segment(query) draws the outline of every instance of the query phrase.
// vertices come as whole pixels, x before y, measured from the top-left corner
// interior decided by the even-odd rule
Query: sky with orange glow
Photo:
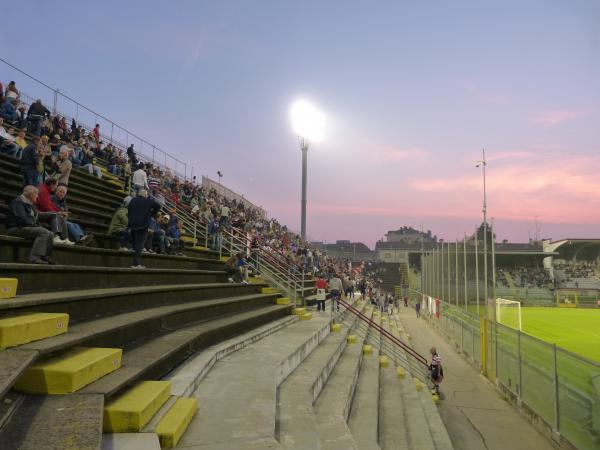
[[[351,239],[371,246],[389,230],[405,225],[427,229],[449,241],[471,232],[481,220],[482,174],[475,164],[485,146],[488,156],[488,208],[499,238],[523,243],[530,237],[600,237],[600,2],[595,0],[457,1],[408,2],[304,1],[107,1],[93,8],[72,0],[55,4],[36,0],[14,3],[6,12],[0,31],[0,56],[194,166],[194,173],[215,177],[218,169],[224,173],[223,183],[266,208],[270,214],[298,231],[300,220],[301,154],[289,120],[289,109],[295,98],[308,98],[327,115],[325,140],[309,149],[308,194],[308,234],[315,240]],[[0,64],[0,80],[14,79],[24,92],[45,96],[33,83]]]

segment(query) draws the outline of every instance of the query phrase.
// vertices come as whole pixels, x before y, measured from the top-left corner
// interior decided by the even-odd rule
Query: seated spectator
[[[7,230],[7,234],[24,238],[34,241],[30,253],[29,262],[35,264],[56,264],[51,258],[53,247],[53,241],[54,237],[53,233],[42,226],[40,222],[41,219],[35,206],[38,194],[38,189],[34,186],[28,185],[24,187],[22,195],[16,198],[9,204],[6,221]]]
[[[68,239],[68,230],[66,221],[62,214],[60,214],[60,209],[56,206],[52,200],[52,195],[55,191],[57,187],[57,180],[53,178],[47,178],[44,183],[41,183],[38,187],[38,191],[37,200],[35,205],[39,213],[40,218],[44,218],[51,222],[53,233],[57,235],[54,238],[54,244],[63,244],[72,245],[75,243]]]
[[[6,120],[11,123],[16,123],[18,118],[17,114],[16,101],[12,101],[6,98],[0,108],[0,116]]]
[[[229,283],[240,283],[242,280],[242,276],[240,268],[239,263],[242,258],[243,254],[240,252],[234,255],[233,255],[227,260],[225,265],[226,271],[228,278]]]
[[[15,143],[20,147],[21,151],[22,152],[26,148],[28,144],[25,138],[26,134],[25,129],[21,128],[18,132],[17,136],[15,139]]]
[[[128,247],[130,239],[130,235],[128,227],[128,206],[132,197],[128,196],[123,199],[123,203],[119,207],[112,218],[108,231],[109,235],[118,239],[119,241],[119,250],[125,251],[130,249]]]
[[[81,167],[87,170],[91,176],[95,174],[97,178],[102,178],[102,174],[101,170],[99,166],[95,165],[95,160],[94,155],[92,151],[88,149],[83,149],[83,155],[81,163]]]
[[[25,186],[29,185],[36,186],[40,183],[41,179],[40,175],[38,171],[38,167],[40,160],[39,155],[42,144],[40,137],[34,137],[31,143],[23,150],[21,160],[21,169],[24,180],[23,184]]]
[[[3,125],[4,119],[0,117],[0,152],[8,154],[16,158],[21,158],[21,150],[16,142],[16,138],[5,129]]]
[[[67,186],[63,184],[59,184],[56,189],[52,198],[53,203],[57,206],[59,210],[58,214],[61,215],[66,222],[68,232],[68,236],[71,237],[74,242],[78,244],[85,244],[92,239],[92,234],[85,234],[80,225],[68,220],[69,212],[66,199],[67,191]]]
[[[34,103],[31,104],[27,113],[27,120],[29,124],[33,129],[30,129],[31,132],[37,136],[41,136],[42,132],[42,127],[44,120],[50,117],[50,112],[47,108],[42,105],[41,99],[37,99]]]
[[[176,216],[171,216],[165,215],[165,219],[167,220],[166,237],[168,241],[169,245],[169,253],[172,254],[183,255],[183,250],[184,244],[181,238],[181,234],[179,229],[179,225]]]
[[[152,230],[152,242],[151,246],[153,251],[157,253],[162,254],[166,252],[168,244],[166,239],[166,235],[165,230],[160,226],[164,223],[166,227],[166,221],[165,223],[162,216],[161,218],[159,212],[153,217],[151,218],[150,225],[150,230]]]
[[[72,164],[69,158],[70,149],[67,145],[63,145],[60,149],[57,164],[57,171],[59,175],[58,181],[59,185],[68,186],[69,179],[72,168]]]

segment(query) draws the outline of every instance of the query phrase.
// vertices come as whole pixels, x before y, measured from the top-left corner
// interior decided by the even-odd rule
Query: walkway
[[[487,380],[481,375],[439,334],[423,319],[417,319],[413,308],[400,308],[400,317],[406,331],[410,334],[413,346],[424,355],[429,356],[429,348],[435,345],[442,359],[445,373],[445,378],[441,386],[443,399],[439,406],[440,413],[455,448],[463,450],[549,450],[555,447],[496,392]]]

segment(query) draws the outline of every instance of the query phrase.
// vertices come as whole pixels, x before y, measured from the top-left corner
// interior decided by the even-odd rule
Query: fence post
[[[553,375],[554,393],[554,411],[555,415],[554,426],[554,430],[557,434],[559,431],[560,422],[559,419],[559,388],[558,383],[557,358],[557,348],[556,344],[553,344],[553,371],[554,377]]]
[[[193,234],[194,238],[194,246],[198,245],[197,244],[197,222],[198,221],[194,220],[194,230]]]
[[[474,336],[475,332],[474,331],[475,329],[473,325],[471,325],[470,328],[471,328],[472,340],[472,352],[471,356],[473,361],[475,361],[475,341]]]
[[[518,329],[517,331],[518,339],[518,373],[519,379],[518,377],[519,382],[518,395],[518,401],[520,402],[522,398],[522,370],[521,365],[522,361],[521,352],[521,333]]]

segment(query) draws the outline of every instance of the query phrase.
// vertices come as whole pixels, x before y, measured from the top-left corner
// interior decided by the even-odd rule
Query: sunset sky
[[[0,32],[0,56],[195,167],[193,172],[216,178],[217,169],[224,173],[223,183],[244,195],[297,231],[300,226],[301,154],[289,120],[289,107],[296,98],[308,98],[327,115],[326,139],[308,150],[308,233],[311,238],[331,242],[342,238],[372,245],[388,231],[404,225],[421,226],[450,241],[469,233],[481,222],[482,172],[474,166],[484,146],[489,156],[488,179],[489,216],[495,218],[497,237],[522,242],[536,234],[535,218],[540,222],[539,237],[600,237],[600,4],[597,0],[441,1],[422,2],[380,1],[107,1],[91,4],[72,1],[53,3],[34,0],[13,3],[5,12]],[[23,92],[48,98],[34,83],[0,64],[0,80],[15,80]],[[68,114],[74,114],[73,106],[58,104]],[[96,119],[81,112],[79,117],[91,123]]]

